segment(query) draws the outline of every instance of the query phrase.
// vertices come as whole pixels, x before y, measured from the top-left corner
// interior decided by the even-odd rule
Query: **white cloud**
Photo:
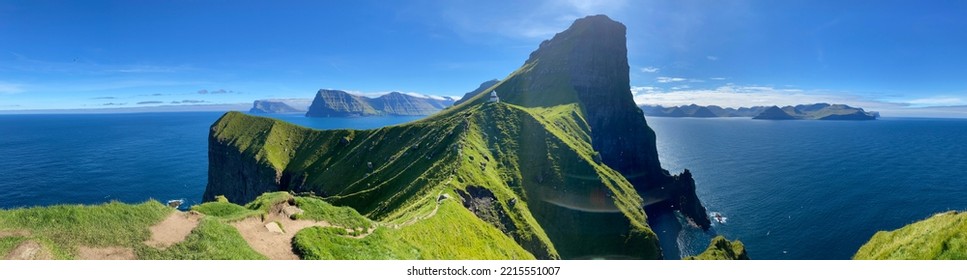
[[[534,39],[548,39],[555,34],[564,30],[575,20],[588,15],[601,14],[615,15],[622,12],[628,5],[628,0],[607,0],[603,1],[583,0],[544,0],[540,1],[525,1],[508,7],[507,5],[493,5],[488,2],[443,1],[443,7],[431,9],[443,11],[442,16],[447,25],[463,37],[469,39],[475,39],[481,34],[495,34],[513,38]]]
[[[624,0],[568,0],[564,2],[572,9],[582,14],[588,14],[599,13],[603,11],[612,11],[624,7],[628,2]],[[562,2],[554,0],[553,2]]]
[[[719,81],[726,80],[726,78],[722,77],[713,77],[708,79],[713,80]]]
[[[647,67],[641,68],[641,71],[647,73],[656,73],[660,71],[660,69],[656,67],[652,67],[651,66]]]
[[[938,96],[936,97],[932,97],[913,99],[904,102],[914,106],[950,106],[967,104],[967,101],[961,98],[957,97]]]
[[[713,61],[717,61],[719,58],[716,56],[707,56],[706,58],[709,60]]]
[[[413,96],[413,97],[426,98],[437,100],[445,100],[448,98],[453,98],[448,96],[443,96],[431,95],[414,92],[403,92],[403,94]]]
[[[10,83],[4,82],[0,82],[0,94],[15,94],[19,93],[24,92],[23,86],[19,84]]]
[[[659,83],[682,82],[687,80],[688,79],[676,77],[659,77],[655,80]]]

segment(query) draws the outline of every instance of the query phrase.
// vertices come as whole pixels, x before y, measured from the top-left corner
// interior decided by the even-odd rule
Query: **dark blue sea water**
[[[207,180],[207,137],[210,126],[224,113],[220,112],[189,112],[181,113],[87,114],[29,115],[0,115],[0,208],[8,208],[69,203],[93,204],[114,200],[133,203],[142,202],[150,198],[162,201],[173,199],[184,199],[187,206],[200,202]],[[268,116],[319,129],[351,128],[366,129],[412,121],[420,117],[324,118],[307,118],[296,114],[278,115],[273,114]]]
[[[715,224],[712,233],[743,241],[753,259],[848,259],[875,231],[893,229],[942,211],[967,208],[967,120],[947,119],[887,119],[865,122],[835,121],[764,121],[745,119],[707,119],[647,118],[658,135],[658,147],[664,168],[677,173],[688,167],[697,181],[698,194],[710,211],[722,212],[728,219],[726,224]],[[189,204],[198,203],[205,187],[207,174],[207,136],[209,127],[222,113],[215,112],[184,113],[91,114],[81,115],[0,115],[0,208],[69,203],[98,203],[114,200],[136,203],[148,200],[185,199]],[[710,234],[688,227],[677,230],[679,222],[674,215],[651,217],[669,258],[694,254],[706,248]],[[348,128],[366,129],[412,121],[419,117],[349,118],[305,118],[300,115],[268,115],[276,118],[319,129]]]
[[[728,218],[725,224],[715,224],[712,232],[743,241],[751,258],[759,259],[847,259],[878,230],[892,230],[942,211],[967,209],[967,119],[885,119],[874,121],[772,121],[733,118],[725,119],[649,118],[648,122],[657,134],[658,149],[663,167],[677,173],[688,167],[696,180],[698,195],[710,211],[720,212]],[[663,246],[667,254],[677,245],[684,255],[692,255],[702,251],[708,245],[709,236],[689,227],[674,233],[675,217],[659,217],[658,234],[667,242]]]

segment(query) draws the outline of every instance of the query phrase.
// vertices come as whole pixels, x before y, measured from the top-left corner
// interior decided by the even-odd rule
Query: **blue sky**
[[[967,16],[967,1],[559,1],[539,0],[531,1],[355,1],[351,4],[316,1],[201,1],[0,1],[0,110],[131,107],[182,104],[246,103],[263,98],[309,98],[321,87],[371,94],[392,91],[458,96],[488,79],[503,78],[519,66],[541,41],[566,28],[574,19],[591,14],[605,14],[627,25],[632,88],[638,102],[669,105],[697,103],[731,106],[778,105],[818,102],[839,102],[882,111],[888,115],[967,116]]]

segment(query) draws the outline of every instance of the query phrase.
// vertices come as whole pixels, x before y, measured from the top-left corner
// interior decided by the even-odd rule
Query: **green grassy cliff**
[[[876,233],[867,243],[863,245],[853,257],[855,259],[890,259],[913,260],[931,260],[935,259],[958,260],[967,259],[967,213],[959,213],[955,211],[941,213],[893,231],[881,231]]]
[[[625,27],[604,16],[592,16],[577,20],[570,28],[541,44],[520,69],[481,92],[497,91],[502,102],[490,103],[483,93],[420,121],[372,130],[312,130],[279,121],[232,112],[226,114],[211,126],[209,155],[209,183],[204,197],[207,202],[222,194],[232,201],[247,202],[268,191],[310,192],[335,205],[350,207],[378,223],[404,225],[446,197],[458,202],[462,207],[441,208],[453,215],[475,217],[472,222],[441,224],[440,231],[478,231],[481,222],[515,241],[511,247],[522,248],[538,259],[577,258],[615,258],[656,259],[662,256],[655,233],[648,227],[643,194],[654,204],[649,209],[677,209],[705,229],[709,223],[704,208],[696,197],[691,173],[672,176],[658,162],[654,133],[633,101],[629,87]],[[326,230],[300,236],[322,240],[334,230]],[[442,258],[463,258],[462,251],[433,255]],[[386,248],[378,252],[400,257],[396,248]],[[342,255],[313,254],[321,257],[346,257]]]

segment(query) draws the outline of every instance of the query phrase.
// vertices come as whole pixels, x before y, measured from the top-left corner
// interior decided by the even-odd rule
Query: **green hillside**
[[[932,260],[936,259],[957,260],[967,259],[967,213],[959,213],[955,211],[937,214],[929,218],[903,227],[893,231],[881,231],[876,233],[867,243],[863,245],[853,257],[855,259],[890,259],[913,260]]]
[[[442,195],[457,199],[471,195],[468,201],[485,200],[489,209],[476,208],[476,213],[464,208],[451,210],[473,213],[514,239],[522,247],[540,258],[612,256],[657,258],[659,254],[654,234],[647,226],[640,198],[629,183],[619,173],[595,161],[596,154],[588,141],[587,125],[574,105],[530,109],[504,103],[478,103],[456,113],[416,123],[363,131],[342,130],[316,131],[273,120],[229,112],[212,127],[216,141],[230,142],[246,157],[255,158],[266,174],[280,174],[281,184],[296,192],[310,191],[321,195],[334,204],[352,207],[370,218],[386,223],[401,223],[419,216],[420,209],[432,204]],[[475,197],[467,188],[485,188],[489,193],[483,197]],[[576,233],[575,228],[595,229],[593,234]],[[254,136],[250,131],[269,131]]]
[[[350,207],[380,224],[407,224],[440,200],[458,202],[462,207],[446,208],[452,215],[474,217],[473,222],[441,223],[441,231],[479,231],[478,220],[515,241],[502,249],[522,248],[537,258],[662,258],[657,238],[648,225],[641,192],[652,193],[651,201],[671,209],[678,209],[706,229],[709,222],[696,196],[690,173],[671,177],[658,163],[654,134],[633,102],[629,88],[624,26],[601,15],[578,19],[571,28],[542,43],[521,68],[482,92],[497,91],[503,102],[491,104],[482,94],[420,121],[372,130],[313,130],[275,120],[229,112],[211,126],[209,150],[209,182],[204,198],[207,202],[222,194],[232,201],[248,202],[264,192],[284,191],[312,193],[335,205]],[[318,230],[296,236],[301,241],[325,240],[334,230]],[[436,258],[461,258],[469,256],[460,251],[442,253],[430,250],[424,255]],[[397,248],[387,247],[368,256],[401,256]],[[351,256],[316,253],[311,246],[301,249],[321,258]],[[436,224],[438,217],[430,217],[427,224]]]

